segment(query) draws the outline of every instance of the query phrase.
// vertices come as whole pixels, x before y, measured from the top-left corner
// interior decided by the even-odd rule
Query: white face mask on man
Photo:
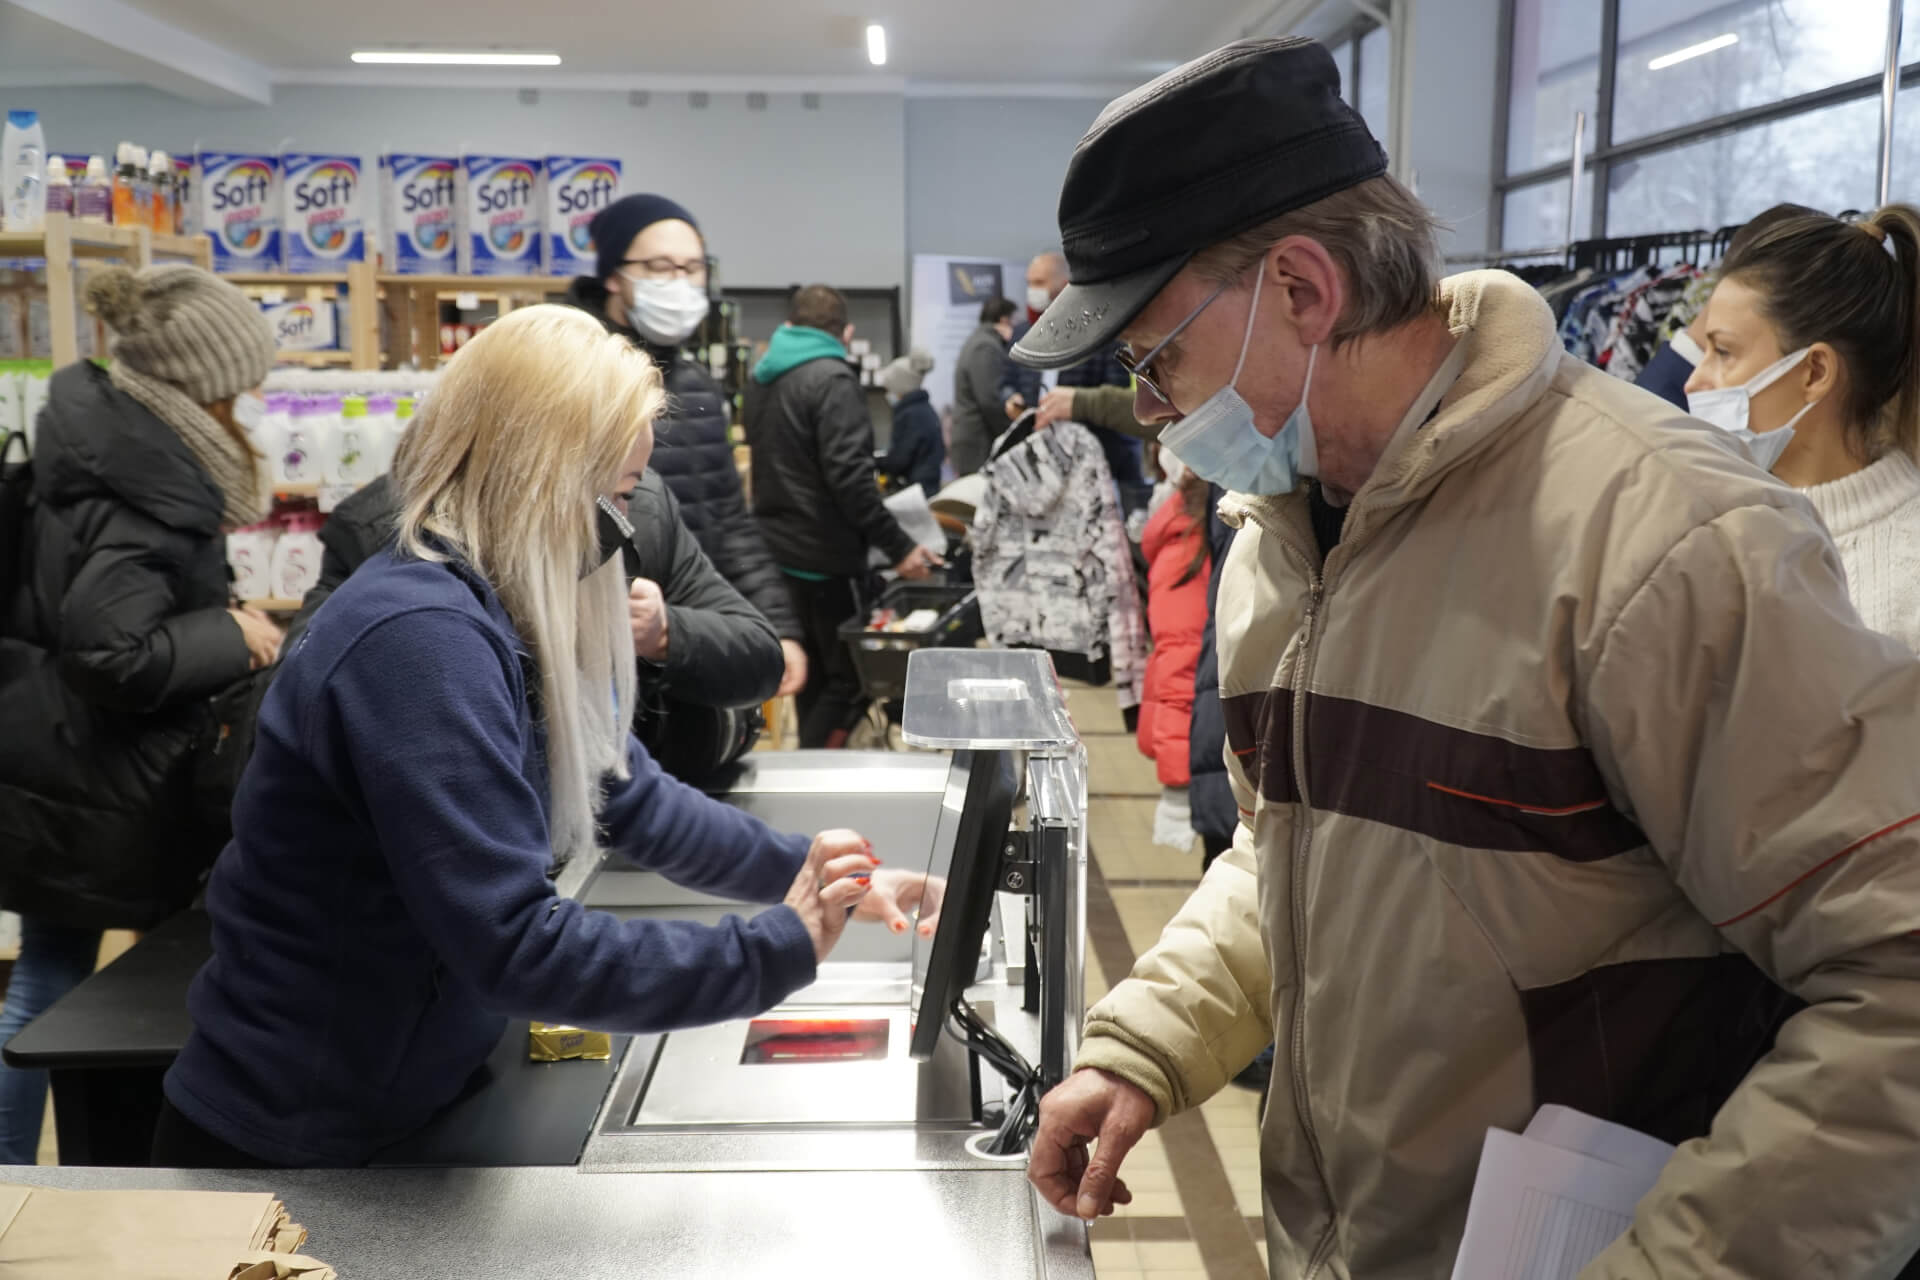
[[[1755,465],[1770,472],[1792,441],[1795,426],[1819,401],[1807,403],[1781,427],[1762,433],[1753,432],[1749,424],[1752,398],[1779,380],[1804,360],[1811,348],[1803,348],[1777,361],[1743,384],[1688,394],[1688,413],[1732,435],[1742,443]]]
[[[1030,309],[1037,312],[1044,312],[1053,300],[1053,294],[1044,286],[1030,285],[1027,294],[1027,301]]]
[[[686,341],[706,318],[710,305],[707,293],[680,274],[665,280],[639,278],[622,272],[629,299],[628,318],[632,327],[649,341],[661,346],[674,347]]]

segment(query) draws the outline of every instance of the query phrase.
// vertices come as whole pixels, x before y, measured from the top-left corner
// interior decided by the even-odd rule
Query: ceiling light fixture
[[[887,41],[885,29],[881,24],[876,23],[866,26],[866,44],[868,57],[873,66],[884,66],[887,61]]]
[[[1738,34],[1727,33],[1652,59],[1648,64],[1648,69],[1658,71],[1739,43]]]
[[[351,61],[358,64],[471,66],[534,66],[549,67],[561,65],[560,55],[549,53],[424,52],[414,51],[359,51],[351,54]]]

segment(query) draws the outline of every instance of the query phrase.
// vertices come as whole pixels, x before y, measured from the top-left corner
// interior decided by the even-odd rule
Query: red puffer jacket
[[[1149,566],[1148,622],[1154,646],[1147,667],[1136,740],[1142,753],[1155,761],[1162,786],[1186,786],[1190,783],[1189,746],[1196,669],[1202,648],[1207,612],[1209,565],[1205,558],[1189,577],[1203,535],[1187,512],[1178,494],[1163,504],[1149,522],[1141,545]]]

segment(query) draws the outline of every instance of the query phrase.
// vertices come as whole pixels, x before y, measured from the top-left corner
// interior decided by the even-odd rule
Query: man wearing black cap
[[[748,512],[729,434],[731,419],[726,397],[701,364],[683,354],[682,347],[705,320],[709,309],[707,248],[691,212],[662,195],[637,194],[620,199],[597,214],[590,227],[596,254],[596,275],[573,280],[566,298],[648,353],[662,371],[669,408],[654,424],[655,450],[649,465],[664,478],[690,531],[720,574],[769,620],[780,638],[787,667],[778,694],[794,694],[805,685],[808,673],[801,628],[782,578],[759,528]]]
[[[1321,46],[1295,39],[1242,42],[1185,66],[1108,106],[1074,153],[1059,208],[1072,283],[1015,349],[1031,365],[1062,366],[1119,337],[1137,377],[1136,413],[1189,468],[1232,491],[1222,512],[1239,531],[1219,575],[1219,685],[1241,828],[1159,942],[1089,1015],[1076,1072],[1044,1100],[1030,1176],[1055,1207],[1090,1219],[1129,1199],[1117,1171],[1144,1128],[1205,1100],[1270,1042],[1280,1046],[1262,1134],[1264,1212],[1272,1276],[1397,1280],[1451,1275],[1487,1129],[1523,1130],[1542,1104],[1558,1103],[1680,1145],[1626,1231],[1580,1274],[1586,1279],[1889,1275],[1920,1246],[1920,998],[1920,661],[1860,625],[1831,544],[1808,506],[1660,400],[1564,355],[1547,304],[1515,277],[1492,271],[1438,280],[1432,217],[1393,179]]]

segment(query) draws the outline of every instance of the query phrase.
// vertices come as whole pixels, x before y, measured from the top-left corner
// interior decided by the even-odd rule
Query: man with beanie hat
[[[276,659],[280,635],[268,618],[231,601],[223,531],[258,520],[267,507],[256,455],[244,431],[263,408],[256,393],[274,361],[274,333],[260,309],[233,286],[198,268],[174,264],[139,271],[109,267],[88,279],[87,301],[111,330],[110,371],[85,360],[55,372],[38,426],[24,542],[21,586],[0,605],[0,905],[22,915],[22,946],[0,1008],[0,1045],[92,972],[103,929],[146,929],[187,905],[223,837],[202,824],[190,788],[190,753],[206,727],[206,700]],[[0,1163],[34,1163],[45,1102],[45,1074],[0,1067]]]
[[[748,512],[729,433],[732,416],[726,397],[699,361],[687,358],[681,348],[705,320],[709,309],[707,248],[692,214],[674,201],[657,194],[636,194],[619,199],[596,215],[590,226],[596,257],[595,276],[575,278],[566,299],[648,353],[662,372],[669,407],[654,423],[655,448],[650,464],[665,480],[697,542],[720,575],[765,616],[781,640],[786,670],[776,692],[784,696],[798,691],[808,676],[801,629],[781,576],[759,528]]]
[[[892,409],[892,426],[889,448],[880,468],[898,490],[918,485],[929,499],[939,491],[946,450],[939,416],[922,384],[927,373],[934,368],[934,358],[923,349],[916,348],[885,366],[877,376]]]
[[[1065,366],[1118,338],[1137,382],[1136,414],[1189,469],[1230,491],[1222,515],[1238,531],[1219,574],[1217,608],[1219,687],[1240,830],[1159,941],[1089,1014],[1075,1072],[1043,1101],[1029,1175],[1054,1207],[1091,1219],[1128,1200],[1120,1165],[1145,1128],[1202,1102],[1271,1043],[1279,1046],[1260,1145],[1268,1263],[1275,1280],[1435,1280],[1453,1273],[1487,1131],[1525,1129],[1542,1104],[1560,1104],[1678,1145],[1625,1231],[1579,1273],[1586,1280],[1894,1275],[1920,1245],[1920,1111],[1902,1102],[1920,1088],[1920,659],[1860,623],[1829,537],[1806,502],[1659,399],[1565,355],[1540,295],[1501,271],[1439,279],[1432,215],[1393,178],[1321,45],[1296,38],[1231,44],[1114,101],[1069,161],[1058,214],[1072,281],[1015,349],[1029,365]]]

